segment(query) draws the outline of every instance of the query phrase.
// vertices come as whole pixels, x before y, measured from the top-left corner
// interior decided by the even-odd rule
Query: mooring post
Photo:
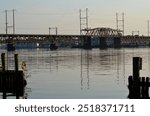
[[[133,57],[133,85],[135,98],[140,98],[140,84],[139,86],[140,82],[140,78],[139,80],[140,76],[139,78],[140,74],[140,70],[142,69],[142,58],[138,57]]]
[[[146,77],[146,97],[148,100],[149,96],[149,79],[150,81],[149,77]]]
[[[15,71],[18,72],[18,54],[15,54],[14,59],[15,57]]]
[[[145,98],[146,96],[145,97],[146,93],[146,88],[145,81],[146,83],[145,78],[145,77],[140,78],[142,79],[141,82],[141,86],[142,84],[141,89],[141,98]]]
[[[2,70],[5,71],[5,53],[2,53],[1,56],[2,66]]]
[[[5,53],[2,53],[1,56],[2,67],[3,75],[2,74],[3,80],[2,79],[3,83],[2,82],[3,86],[3,99],[6,99],[6,81],[5,74],[7,74],[3,72],[5,72]]]
[[[139,72],[142,68],[142,58],[138,57],[133,57],[133,79],[134,83],[138,83],[139,82],[139,78],[140,72]]]
[[[18,70],[18,54],[16,54],[14,55],[15,61],[15,65],[16,79],[16,99],[19,99],[19,83]]]
[[[131,76],[129,76],[128,80],[129,86],[128,84],[129,93],[128,98],[130,99],[134,98],[133,91],[134,91],[133,88],[133,77]]]

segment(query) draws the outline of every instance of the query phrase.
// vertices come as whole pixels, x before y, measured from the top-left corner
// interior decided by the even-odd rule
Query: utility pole
[[[88,30],[88,8],[86,8],[86,27]]]
[[[5,25],[6,23],[6,34],[8,34],[8,27],[7,14],[8,10],[5,10],[6,21]]]
[[[116,29],[118,30],[119,29],[118,24],[118,13],[116,13]]]
[[[13,9],[12,12],[13,10],[13,34],[15,34],[15,11],[17,10]]]
[[[80,8],[79,12],[80,24],[80,36],[82,32],[81,29],[82,27],[81,24],[82,26],[81,21],[81,12],[82,12]]]
[[[122,13],[122,20],[123,26],[122,24],[123,28],[123,36],[124,34],[124,29],[125,31],[124,26],[124,22],[125,24],[124,19],[124,13]]]
[[[148,37],[150,32],[149,29],[149,21],[150,23],[149,19],[147,23],[148,23]]]

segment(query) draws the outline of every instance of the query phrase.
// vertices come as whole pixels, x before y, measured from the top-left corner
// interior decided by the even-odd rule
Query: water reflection
[[[92,61],[92,57],[90,51],[91,53],[91,50],[87,50],[85,51],[81,50],[81,65],[80,63],[81,67],[81,77],[80,75],[81,79],[81,90],[85,89],[83,88],[90,89],[90,84],[89,71],[90,73],[89,68]]]
[[[37,98],[41,98],[45,99],[50,98],[126,98],[128,94],[127,81],[129,75],[132,75],[132,57],[138,56],[143,58],[143,70],[141,71],[141,75],[146,77],[150,75],[149,71],[150,65],[150,60],[149,62],[150,54],[149,48],[142,48],[138,49],[107,49],[103,50],[99,49],[86,50],[80,49],[63,49],[55,51],[51,51],[48,49],[44,49],[22,50],[18,50],[14,52],[10,52],[8,55],[8,67],[13,70],[14,66],[13,53],[19,53],[19,61],[26,61],[29,71],[28,86],[27,84],[26,98],[32,99]]]

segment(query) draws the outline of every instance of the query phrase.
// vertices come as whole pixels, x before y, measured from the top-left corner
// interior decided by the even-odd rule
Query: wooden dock
[[[7,97],[7,93],[11,93],[13,95],[11,96],[16,96],[16,99],[19,99],[19,97],[23,97],[24,93],[24,89],[26,85],[26,80],[24,79],[24,75],[22,70],[18,70],[18,54],[16,54],[14,55],[15,61],[15,70],[6,70],[5,67],[5,53],[2,53],[1,55],[2,67],[1,65],[2,69],[0,71],[0,92],[4,93],[3,94],[3,99],[6,99]]]
[[[142,58],[138,57],[133,57],[133,76],[129,76],[128,80],[129,86],[128,84],[129,93],[128,98],[131,99],[148,99],[150,98],[149,95],[150,79],[149,77],[140,77],[140,71],[142,68]]]

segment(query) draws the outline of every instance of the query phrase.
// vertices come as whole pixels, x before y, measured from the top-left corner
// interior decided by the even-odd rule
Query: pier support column
[[[51,50],[55,50],[59,48],[58,47],[56,44],[56,39],[55,39],[51,41],[50,48]]]
[[[15,51],[15,45],[12,43],[7,43],[7,51]]]
[[[84,38],[83,39],[83,48],[86,49],[92,49],[91,42],[91,37],[86,37]]]
[[[107,37],[100,37],[99,40],[99,48],[104,49],[108,47],[107,45],[106,38]]]
[[[114,48],[121,48],[121,37],[114,37]]]

